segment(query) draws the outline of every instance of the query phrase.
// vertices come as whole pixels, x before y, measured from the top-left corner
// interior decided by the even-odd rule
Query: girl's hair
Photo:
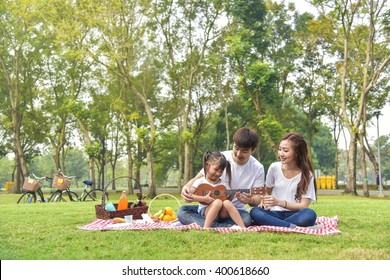
[[[230,185],[231,181],[231,170],[230,163],[222,153],[218,151],[212,152],[210,151],[206,151],[204,154],[203,159],[203,164],[205,176],[205,178],[207,174],[206,163],[207,162],[214,164],[214,163],[218,163],[220,168],[221,169],[225,170],[226,168],[226,173],[228,177],[229,183]]]
[[[298,184],[297,191],[294,198],[298,201],[302,198],[302,195],[307,193],[308,187],[312,176],[314,178],[314,182],[315,192],[317,192],[316,187],[313,167],[308,155],[307,145],[304,139],[300,134],[295,132],[285,134],[282,138],[281,141],[285,140],[289,140],[291,143],[293,148],[296,155],[297,160],[296,162],[302,173],[300,182]]]

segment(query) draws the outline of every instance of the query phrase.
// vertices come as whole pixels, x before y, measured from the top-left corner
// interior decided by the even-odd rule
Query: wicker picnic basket
[[[150,201],[149,206],[148,214],[152,215],[155,211],[160,210],[157,208],[153,209],[152,204],[153,206],[153,202],[157,199],[163,199],[172,198],[172,202],[173,201],[178,204],[179,209],[181,206],[181,204],[179,200],[174,196],[168,193],[163,193],[161,194],[160,194],[155,197]],[[170,206],[172,205],[167,205]]]
[[[64,190],[68,187],[69,187],[71,180],[60,175],[56,175],[53,180],[52,185],[52,187],[57,188],[59,190]]]
[[[24,180],[23,189],[28,191],[35,192],[37,191],[40,186],[40,181],[39,181],[35,179],[29,178],[25,178]]]
[[[133,215],[133,219],[142,219],[142,214],[143,214],[147,213],[149,206],[145,205],[145,206],[131,208],[134,202],[129,202],[128,204],[128,208],[123,210],[109,211],[108,212],[105,208],[106,203],[105,202],[106,194],[108,186],[114,181],[121,178],[126,178],[134,180],[139,186],[140,191],[142,196],[142,188],[138,181],[133,178],[134,177],[126,176],[120,176],[113,179],[105,185],[104,191],[104,195],[102,197],[102,203],[98,205],[95,205],[96,215],[97,218],[106,220],[111,219],[116,217],[120,217],[122,218],[127,215]],[[118,206],[116,202],[114,205],[116,210]]]

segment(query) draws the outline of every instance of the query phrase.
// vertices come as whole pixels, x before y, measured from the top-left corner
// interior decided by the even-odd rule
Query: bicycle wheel
[[[26,191],[26,192],[22,194],[20,198],[18,199],[17,204],[22,203],[35,203],[36,201],[36,194],[34,192]]]
[[[63,197],[63,192],[61,190],[57,190],[57,191],[53,193],[49,199],[49,202],[66,202],[66,201]]]
[[[71,190],[64,190],[62,193],[64,194],[62,195],[67,194],[70,200],[70,201],[75,202],[79,200],[78,194],[75,192]]]
[[[40,202],[45,202],[44,194],[43,193],[41,189],[42,188],[38,188],[37,192],[35,193],[37,193],[37,197]]]
[[[104,196],[104,191],[101,189],[95,189],[86,193],[86,194],[83,199],[83,201],[101,201],[102,199],[103,194]],[[108,200],[108,194],[106,194],[106,200]]]

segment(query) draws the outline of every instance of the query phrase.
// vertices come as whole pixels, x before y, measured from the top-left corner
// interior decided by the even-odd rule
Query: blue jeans
[[[178,219],[183,225],[187,225],[192,223],[196,223],[203,227],[205,220],[197,211],[198,207],[197,205],[184,205],[179,208],[177,214]],[[230,217],[224,219],[220,218],[216,218],[211,227],[215,228],[216,227],[230,227],[236,224],[234,222]],[[252,220],[248,212],[243,210],[238,210],[241,216],[246,227],[247,227],[252,225]]]
[[[286,227],[290,227],[301,226],[301,227],[314,226],[317,216],[315,211],[309,208],[304,208],[297,211],[273,211],[265,210],[260,207],[255,207],[250,210],[250,215],[253,220],[254,224],[259,225],[266,225]]]

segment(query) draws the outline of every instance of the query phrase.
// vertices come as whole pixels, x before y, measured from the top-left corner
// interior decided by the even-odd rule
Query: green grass
[[[0,259],[5,260],[186,260],[194,259],[203,260],[213,259],[218,260],[250,259],[255,260],[388,260],[390,256],[390,219],[390,198],[368,198],[339,195],[319,196],[318,203],[311,207],[317,211],[318,216],[339,217],[340,235],[318,236],[296,234],[256,232],[244,233],[239,232],[226,234],[206,231],[171,231],[165,230],[143,231],[84,231],[77,228],[94,220],[96,216],[94,202],[16,204],[19,194],[0,194]],[[152,209],[157,211],[161,206],[171,206],[178,209],[177,201],[160,199],[153,202]],[[112,202],[116,202],[120,194],[110,194]],[[130,202],[136,197],[129,197]]]

